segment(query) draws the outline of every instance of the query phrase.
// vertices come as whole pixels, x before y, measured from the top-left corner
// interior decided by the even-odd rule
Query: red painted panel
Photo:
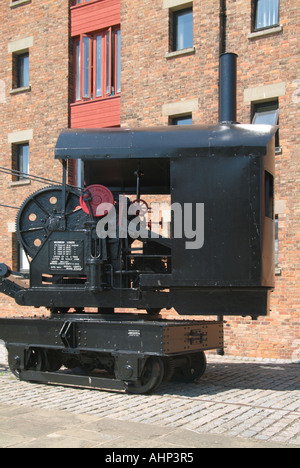
[[[71,105],[71,128],[100,128],[116,126],[120,126],[120,96],[115,96],[104,99],[80,103]]]
[[[89,3],[71,8],[71,36],[74,37],[84,33],[100,30],[111,26],[120,24],[121,20],[121,12],[120,0],[102,0],[98,2]]]

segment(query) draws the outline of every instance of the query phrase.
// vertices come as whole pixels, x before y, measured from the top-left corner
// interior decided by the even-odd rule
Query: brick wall
[[[280,2],[280,26],[260,34],[252,34],[252,2],[227,0],[227,51],[238,53],[238,120],[242,123],[251,123],[251,107],[253,103],[278,98],[280,117],[280,142],[282,154],[276,154],[276,202],[279,224],[279,261],[276,279],[276,288],[272,296],[270,316],[253,322],[247,318],[228,318],[225,328],[227,353],[232,355],[290,359],[300,359],[299,289],[299,213],[300,209],[299,194],[299,112],[300,94],[298,41],[299,37],[299,10],[294,2],[284,0]],[[141,126],[166,125],[170,116],[192,113],[194,124],[206,124],[218,122],[219,2],[208,0],[193,0],[194,22],[194,49],[186,54],[170,54],[169,43],[170,6],[176,9],[181,2],[174,0],[131,0],[121,3],[122,45],[122,85],[121,126]]]
[[[0,151],[1,167],[12,168],[13,146],[25,141],[29,143],[30,160],[29,165],[30,173],[59,181],[61,180],[61,164],[54,161],[54,147],[60,131],[68,126],[68,105],[69,45],[68,41],[69,27],[69,0],[60,1],[46,0],[27,2],[17,1],[12,9],[9,0],[3,0],[0,4],[1,30],[0,37],[0,114],[1,128]],[[0,261],[16,268],[17,257],[14,227],[17,211],[0,207]],[[23,183],[15,182],[12,176],[0,172],[1,204],[18,207],[31,193],[46,185],[28,180]],[[30,83],[29,89],[12,91],[13,85],[13,61],[23,49],[29,51]],[[41,313],[41,310],[33,310],[16,307],[15,302],[1,294],[1,315]]]
[[[269,357],[291,359],[300,359],[300,320],[299,297],[300,288],[299,263],[300,204],[299,193],[300,174],[299,167],[300,135],[299,116],[300,93],[299,71],[300,59],[298,46],[300,15],[296,3],[286,0],[281,0],[280,5],[280,28],[274,28],[274,34],[258,36],[251,34],[251,2],[228,2],[228,35],[227,44],[229,49],[238,52],[239,58],[238,85],[239,89],[238,104],[238,119],[242,122],[248,122],[251,114],[251,103],[248,99],[252,96],[254,100],[262,101],[262,91],[266,92],[265,97],[271,99],[277,95],[279,104],[280,145],[283,153],[276,155],[276,184],[275,188],[276,210],[278,214],[279,238],[279,258],[275,291],[272,295],[270,316],[253,323],[246,319],[239,319],[229,322],[226,327],[227,335],[228,351],[233,354],[261,357]]]
[[[151,126],[169,123],[167,112],[163,112],[162,106],[188,100],[197,100],[197,108],[193,113],[194,123],[200,123],[205,124],[217,121],[218,117],[218,15],[214,2],[208,1],[202,2],[198,1],[194,2],[194,42],[195,50],[185,55],[165,57],[169,50],[169,29],[170,13],[168,8],[163,8],[163,0],[144,1],[132,0],[121,3],[122,49],[122,87],[121,120],[123,126]]]
[[[263,35],[251,35],[251,2],[227,0],[227,50],[238,53],[238,120],[243,123],[251,122],[251,102],[278,98],[280,113],[280,143],[283,153],[276,155],[276,196],[279,226],[279,266],[275,292],[272,296],[270,316],[253,322],[246,318],[228,319],[225,327],[227,351],[231,355],[294,359],[300,359],[299,295],[299,121],[300,86],[298,41],[299,35],[299,13],[296,2],[281,0],[280,27]],[[59,180],[61,173],[60,164],[53,161],[53,150],[60,130],[69,124],[68,105],[72,98],[72,89],[67,87],[72,67],[69,63],[69,1],[48,0],[15,2],[15,8],[10,8],[10,0],[2,0],[0,7],[2,22],[0,38],[0,102],[1,136],[0,146],[1,166],[11,167],[13,155],[12,144],[25,140],[30,142],[30,173]],[[186,53],[171,54],[169,28],[173,9],[181,5],[179,0],[121,0],[122,49],[121,126],[142,126],[167,125],[170,117],[192,113],[194,124],[210,124],[218,121],[219,2],[210,0],[194,0],[194,47]],[[9,264],[17,259],[14,226],[16,210],[0,208],[1,229],[0,234],[1,261]],[[29,48],[31,89],[11,95],[14,56],[11,51],[18,46],[20,40],[19,47]],[[3,204],[19,206],[27,196],[44,185],[32,181],[28,184],[11,184],[13,177],[0,172],[0,182]],[[1,295],[1,315],[42,313],[44,311],[18,308],[13,301]],[[192,2],[185,2],[183,6],[189,6]]]

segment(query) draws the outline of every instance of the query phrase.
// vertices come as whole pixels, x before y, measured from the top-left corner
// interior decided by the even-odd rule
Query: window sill
[[[279,155],[283,154],[283,151],[281,145],[280,147],[276,147],[275,150],[275,155]]]
[[[181,56],[190,55],[194,55],[196,50],[195,47],[191,47],[189,48],[183,49],[176,51],[166,53],[165,58],[168,59],[175,58]]]
[[[19,6],[31,3],[31,0],[16,0],[18,1],[11,2],[9,6],[10,6],[11,9],[15,8]]]
[[[22,179],[24,180],[15,181],[11,181],[9,185],[11,186],[9,187],[17,187],[22,186],[29,185],[31,184],[31,180],[29,179]]]
[[[12,89],[9,93],[11,94],[9,95],[21,94],[19,93],[29,92],[31,91],[31,87],[30,85],[28,86]]]
[[[275,276],[281,276],[282,272],[281,268],[277,267],[275,269]]]
[[[77,101],[74,102],[70,104],[72,106],[88,104],[93,103],[99,102],[112,99],[120,98],[121,94],[119,93],[117,94],[109,96],[101,97],[100,97],[93,99],[88,99]]]
[[[279,26],[277,26],[266,29],[264,29],[250,33],[247,37],[249,38],[247,39],[254,39],[267,36],[274,34],[281,33],[283,30],[283,26],[281,25]]]

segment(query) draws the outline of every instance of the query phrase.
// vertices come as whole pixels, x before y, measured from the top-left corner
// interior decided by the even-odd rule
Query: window
[[[193,8],[188,8],[186,9],[172,12],[173,18],[173,51],[176,51],[184,49],[193,47]]]
[[[33,45],[34,41],[33,36],[29,36],[14,41],[8,42],[8,53],[11,54],[12,60],[12,89],[10,92],[11,95],[26,91],[30,91],[30,49]]]
[[[81,159],[76,159],[75,168],[76,168],[75,173],[75,185],[78,187],[83,187],[84,183],[83,169],[83,163]]]
[[[253,115],[252,124],[279,125],[279,109],[278,100],[273,101],[262,103],[258,103],[254,104],[253,109]],[[279,148],[279,130],[278,130],[275,137],[275,144],[276,148]]]
[[[24,250],[18,241],[16,232],[12,232],[12,267],[14,271],[25,273],[29,272],[29,260]]]
[[[19,174],[19,180],[25,179],[28,178],[29,170],[29,143],[24,143],[26,144],[22,144],[18,145],[17,162]]]
[[[18,245],[18,271],[23,272],[28,272],[30,267],[28,259],[26,254],[24,250],[21,245]]]
[[[13,178],[14,181],[20,181],[28,179],[29,169],[29,143],[24,143],[20,144],[12,144],[12,162],[13,170],[17,171],[17,174]]]
[[[74,5],[87,3],[91,1],[92,0],[74,0]]]
[[[29,87],[29,53],[28,52],[19,54],[15,53],[13,55],[13,81],[12,85],[13,89],[15,89]]]
[[[278,227],[278,215],[276,215],[275,218],[275,267],[278,268],[279,262],[278,264],[279,248],[279,244]]]
[[[255,0],[254,19],[254,30],[258,30],[275,26],[279,25],[279,0]]]
[[[29,53],[24,53],[26,54],[21,54],[17,56],[17,84],[19,88],[21,87],[25,87],[29,86]]]
[[[170,125],[176,125],[180,126],[185,125],[192,125],[192,115],[186,115],[188,116],[183,116],[170,118]]]
[[[75,101],[85,100],[89,100],[114,95],[121,92],[121,34],[120,29],[110,28],[91,35],[83,35],[75,41]]]
[[[269,218],[274,219],[274,179],[272,175],[269,172],[265,171],[265,216]]]

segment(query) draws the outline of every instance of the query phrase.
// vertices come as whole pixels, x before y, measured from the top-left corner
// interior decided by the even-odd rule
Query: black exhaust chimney
[[[236,123],[237,113],[237,100],[236,96],[237,82],[237,54],[233,53],[225,53],[220,56],[220,101],[219,105],[220,111],[220,119],[219,119],[221,123]]]

